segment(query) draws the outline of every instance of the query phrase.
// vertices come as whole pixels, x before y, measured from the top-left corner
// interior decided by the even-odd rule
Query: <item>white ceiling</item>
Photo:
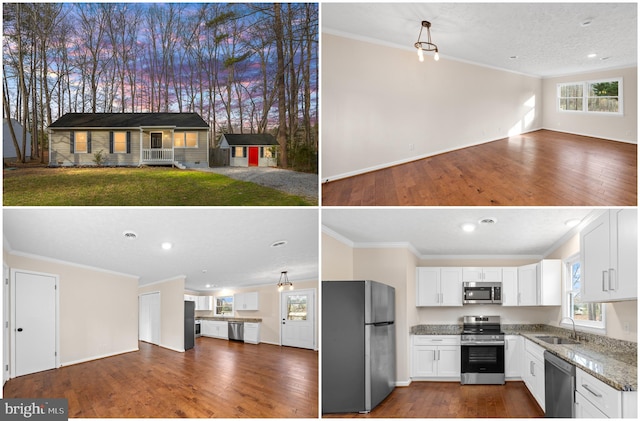
[[[413,45],[417,40],[422,20],[430,20],[432,40],[438,46],[441,57],[459,59],[536,76],[547,77],[635,65],[637,61],[637,3],[430,3],[321,3],[321,31],[385,44],[414,51]],[[432,65],[433,60],[425,60],[425,65]],[[591,21],[591,25],[583,26],[584,21]],[[592,58],[586,57],[593,53],[598,55]]]
[[[186,288],[206,292],[206,284],[218,285],[217,289],[277,283],[282,270],[287,270],[290,281],[318,280],[318,209],[272,209],[176,208],[166,209],[90,208],[26,209],[11,208],[3,211],[5,248],[14,253],[24,253],[141,277],[139,285],[186,275]],[[122,234],[129,229],[137,234],[137,240],[126,240]],[[272,243],[285,239],[288,243],[282,247],[271,247]],[[173,246],[171,250],[162,250],[162,242],[171,242]]]
[[[324,231],[356,247],[409,246],[421,257],[435,257],[466,256],[487,257],[544,256],[553,247],[580,228],[569,228],[564,222],[573,219],[577,219],[586,222],[599,212],[588,208],[502,209],[486,208],[444,209],[391,208],[381,209],[331,209],[323,208],[322,213],[322,223]],[[466,223],[476,224],[475,232],[464,232],[460,227]],[[490,217],[497,218],[497,223],[490,225],[482,225],[477,222]]]

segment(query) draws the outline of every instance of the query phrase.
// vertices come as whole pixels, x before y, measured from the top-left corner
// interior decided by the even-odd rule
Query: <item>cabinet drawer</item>
[[[621,409],[621,392],[617,391],[594,377],[579,369],[578,368],[576,378],[576,390],[592,404],[610,418],[619,418],[622,416]]]
[[[457,335],[415,335],[413,339],[413,345],[429,345],[433,346],[446,345],[460,345],[460,337]]]
[[[525,340],[525,351],[531,352],[533,355],[543,360],[544,358],[544,348],[543,348],[530,340],[526,339],[528,340]]]

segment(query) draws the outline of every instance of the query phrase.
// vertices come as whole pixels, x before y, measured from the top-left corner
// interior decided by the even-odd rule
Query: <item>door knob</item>
[[[17,330],[18,332],[22,332],[24,330],[22,328],[18,328]]]

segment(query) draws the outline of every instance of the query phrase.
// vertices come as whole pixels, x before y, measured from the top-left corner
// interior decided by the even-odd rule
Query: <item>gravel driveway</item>
[[[291,194],[304,197],[313,201],[318,202],[318,186],[319,180],[317,174],[312,174],[299,172],[277,168],[265,167],[215,167],[213,168],[203,168],[197,170],[220,174],[231,178],[255,183],[263,186],[270,187]]]

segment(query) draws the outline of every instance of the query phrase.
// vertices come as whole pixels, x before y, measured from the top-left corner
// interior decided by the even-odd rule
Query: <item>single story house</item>
[[[223,134],[219,146],[220,149],[228,149],[230,154],[229,165],[242,167],[255,166],[265,167],[277,165],[277,149],[279,145],[275,137],[269,134]]]
[[[5,164],[8,164],[17,160],[17,155],[10,132],[8,119],[6,117],[3,121],[3,159]],[[18,121],[12,118],[11,122],[19,147],[22,148],[22,138],[24,129]],[[26,160],[29,161],[31,154],[31,134],[27,132],[26,150],[21,152],[26,156]]]
[[[209,125],[196,113],[69,113],[62,116],[48,127],[50,143],[49,165],[56,166],[94,165],[94,153],[102,152],[104,165],[116,166],[169,165],[192,168],[197,167],[208,167],[209,152],[208,143]]]

